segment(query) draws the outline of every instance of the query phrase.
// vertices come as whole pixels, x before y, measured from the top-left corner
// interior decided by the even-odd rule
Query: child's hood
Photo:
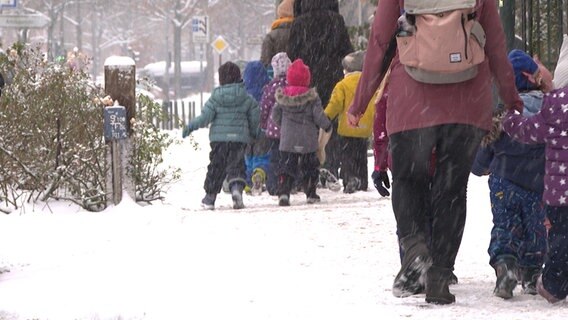
[[[310,88],[309,90],[302,94],[291,96],[285,94],[283,88],[278,88],[275,95],[276,102],[280,105],[284,107],[299,108],[305,106],[319,98],[315,88]]]
[[[542,91],[534,90],[524,93],[520,93],[519,95],[523,101],[524,105],[523,114],[525,117],[529,117],[539,112],[542,106],[543,99],[544,95]]]
[[[239,104],[245,101],[249,96],[245,88],[243,82],[239,83],[233,83],[220,86],[214,89],[212,96],[223,104],[226,105]]]

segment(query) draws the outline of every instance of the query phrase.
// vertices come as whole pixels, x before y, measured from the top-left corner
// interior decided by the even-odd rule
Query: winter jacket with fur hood
[[[542,194],[544,188],[545,148],[545,144],[526,144],[515,141],[502,130],[501,115],[495,115],[493,122],[494,126],[489,135],[484,138],[475,158],[472,169],[472,173],[479,176],[488,174],[492,174],[512,182],[517,185],[525,189]],[[540,91],[529,91],[520,95],[524,102],[525,108],[523,114],[527,116],[533,115],[540,110],[542,105],[543,93]]]
[[[318,145],[319,128],[329,131],[331,128],[331,122],[324,113],[319,97],[315,89],[311,88],[305,93],[293,96],[289,96],[285,94],[283,89],[279,88],[276,93],[276,104],[272,112],[272,118],[277,125],[281,128],[279,150],[281,151],[304,154],[316,152]]]
[[[516,90],[513,70],[507,56],[505,37],[496,1],[492,0],[478,0],[476,9],[478,20],[486,32],[485,61],[479,65],[477,77],[464,82],[452,84],[427,84],[416,81],[408,75],[398,59],[398,53],[393,59],[390,77],[389,95],[387,111],[387,130],[390,135],[400,132],[446,124],[462,124],[471,125],[486,130],[490,130],[493,108],[492,79],[497,84],[500,96],[505,105],[522,110],[522,102]],[[397,28],[397,22],[404,4],[403,0],[391,0],[387,1],[379,1],[372,27],[361,79],[349,114],[357,116],[363,114],[382,80],[378,75],[382,69],[383,60],[387,47]]]
[[[210,124],[209,138],[211,142],[235,142],[250,143],[252,138],[256,138],[259,132],[259,110],[258,103],[246,92],[243,82],[223,85],[214,89],[210,97],[206,102],[199,116],[190,121],[188,125],[191,131],[206,127]]]
[[[295,1],[295,15],[297,11],[296,5],[301,6],[301,14],[294,18],[290,31],[287,53],[291,61],[300,58],[309,66],[312,73],[311,87],[315,87],[319,95],[323,105],[327,105],[335,84],[343,78],[343,70],[341,62],[344,56],[353,51],[346,25],[343,18],[339,13],[338,0],[304,0],[299,3]]]

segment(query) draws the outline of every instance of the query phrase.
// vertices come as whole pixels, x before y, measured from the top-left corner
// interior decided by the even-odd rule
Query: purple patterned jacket
[[[260,127],[265,133],[268,138],[275,139],[280,139],[280,129],[276,123],[272,120],[271,115],[272,110],[276,102],[275,97],[276,92],[278,88],[283,88],[286,84],[286,75],[284,75],[277,77],[272,80],[264,87],[264,91],[262,97],[260,101]]]
[[[543,202],[549,206],[568,206],[568,87],[554,90],[544,96],[542,108],[539,112],[530,118],[526,118],[510,111],[504,119],[503,126],[504,131],[514,139],[524,143],[546,143],[545,154],[546,161],[545,168]]]

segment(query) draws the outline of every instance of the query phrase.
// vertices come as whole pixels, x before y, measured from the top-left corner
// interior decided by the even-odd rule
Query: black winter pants
[[[279,181],[277,191],[277,195],[290,194],[292,186],[294,185],[298,176],[298,172],[302,172],[301,181],[305,193],[309,196],[315,194],[318,180],[319,178],[319,161],[315,152],[306,154],[294,153],[281,151],[279,166],[277,173],[279,177]]]
[[[276,195],[276,190],[278,183],[278,179],[276,171],[278,167],[280,159],[280,152],[279,147],[280,139],[269,139],[270,145],[270,154],[268,170],[267,175],[266,186],[267,190],[270,195]]]
[[[425,240],[425,220],[431,209],[432,227],[430,252],[434,266],[452,269],[462,240],[466,217],[466,190],[472,164],[480,141],[485,131],[472,126],[459,124],[450,124],[401,132],[390,135],[390,149],[392,157],[392,172],[393,176],[392,193],[392,203],[400,239],[417,234]],[[435,149],[436,159],[434,177],[430,175],[430,159],[433,148]]]
[[[344,137],[340,137],[341,149],[341,177],[343,180],[343,186],[345,187],[350,178],[359,178],[361,183],[359,190],[367,190],[368,186],[368,170],[367,147],[368,141],[366,138]]]
[[[333,128],[331,136],[325,148],[326,154],[326,160],[323,167],[329,170],[335,177],[339,177],[339,169],[341,165],[341,144],[340,137],[337,132],[338,126],[338,120],[336,119],[332,121]]]
[[[240,183],[244,189],[246,182],[246,170],[244,157],[247,144],[238,142],[211,142],[210,144],[211,150],[209,156],[210,162],[207,168],[207,172],[204,184],[204,189],[207,194],[216,194],[220,192],[222,188],[223,181],[226,177],[230,186],[235,183]]]

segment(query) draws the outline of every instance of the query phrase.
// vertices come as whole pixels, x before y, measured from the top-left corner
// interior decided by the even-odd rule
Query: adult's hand
[[[347,120],[349,125],[353,127],[358,127],[359,122],[362,116],[362,115],[355,116],[349,112],[347,114]]]

